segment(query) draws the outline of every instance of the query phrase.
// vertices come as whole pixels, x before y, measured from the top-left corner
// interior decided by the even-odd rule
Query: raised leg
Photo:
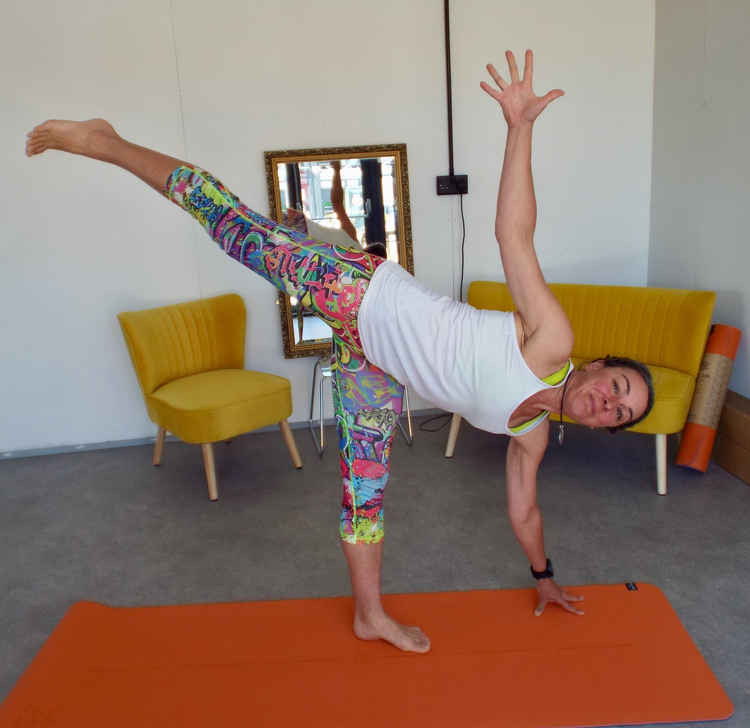
[[[185,210],[198,221],[225,253],[263,277],[286,294],[296,296],[304,307],[312,311],[326,322],[337,336],[356,349],[361,349],[356,323],[357,310],[372,275],[383,259],[365,253],[313,240],[251,210],[208,172],[177,159],[129,142],[120,137],[109,123],[100,118],[83,122],[48,120],[32,130],[27,137],[26,152],[31,157],[50,149],[56,149],[117,165],[132,173]]]
[[[203,457],[204,467],[206,475],[210,501],[214,501],[218,500],[218,492],[213,449],[212,443],[203,443],[201,446]]]
[[[129,142],[118,135],[110,124],[101,118],[81,122],[57,120],[49,120],[36,127],[27,135],[26,150],[27,156],[34,156],[50,149],[60,150],[117,165],[132,173],[160,193],[164,193],[167,180],[172,171],[185,163],[180,160]]]
[[[450,426],[449,435],[445,451],[445,457],[449,458],[453,456],[461,422],[461,415],[457,413],[453,413]]]
[[[290,427],[287,420],[284,420],[279,423],[281,431],[295,468],[300,469],[303,465]]]
[[[165,437],[166,431],[161,425],[158,429],[157,437],[156,437],[153,456],[153,465],[156,466],[160,465]]]
[[[657,474],[657,493],[660,495],[667,495],[667,434],[656,434],[655,437]]]

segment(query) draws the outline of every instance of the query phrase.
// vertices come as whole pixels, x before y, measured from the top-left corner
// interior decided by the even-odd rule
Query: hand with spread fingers
[[[550,578],[538,580],[536,588],[539,596],[539,601],[533,613],[537,616],[541,616],[548,604],[557,604],[567,611],[577,615],[583,615],[584,612],[574,607],[570,602],[582,602],[584,597],[573,595],[562,589]]]
[[[553,90],[541,97],[535,95],[532,88],[533,72],[533,52],[527,49],[525,57],[524,77],[520,78],[514,55],[511,51],[506,51],[506,56],[510,77],[510,82],[506,81],[491,63],[487,65],[487,69],[495,83],[496,87],[484,81],[480,83],[481,88],[489,95],[499,102],[509,128],[526,124],[532,124],[539,115],[550,102],[564,94],[560,89]]]

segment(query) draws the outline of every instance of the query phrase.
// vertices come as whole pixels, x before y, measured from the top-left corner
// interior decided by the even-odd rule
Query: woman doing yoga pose
[[[333,331],[333,389],[343,486],[340,538],[350,571],[355,606],[354,631],[361,639],[383,639],[406,651],[427,652],[431,642],[419,628],[401,625],[386,614],[381,603],[381,571],[383,531],[383,495],[388,478],[391,443],[406,383],[433,404],[460,414],[477,427],[511,436],[505,465],[510,523],[537,577],[538,615],[552,602],[575,614],[578,598],[557,587],[545,553],[541,515],[536,502],[536,473],[549,439],[549,414],[562,412],[584,425],[617,429],[634,424],[648,413],[654,396],[647,369],[638,363],[621,359],[601,359],[575,372],[569,359],[574,339],[568,319],[544,281],[533,246],[536,208],[531,170],[532,125],[544,108],[564,92],[557,89],[537,98],[532,89],[533,54],[527,50],[522,78],[512,53],[506,52],[510,81],[503,79],[491,64],[487,67],[495,85],[482,82],[481,88],[500,104],[508,129],[498,197],[495,232],[505,273],[517,312],[482,311],[430,292],[398,265],[366,253],[312,240],[249,209],[212,175],[195,166],[126,141],[105,120],[44,122],[29,133],[25,151],[31,157],[52,148],[115,164],[132,173],[195,217],[227,254],[299,300],[329,324]]]

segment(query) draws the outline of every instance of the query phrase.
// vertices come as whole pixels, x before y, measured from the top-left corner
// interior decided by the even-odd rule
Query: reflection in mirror
[[[365,147],[265,152],[266,168],[271,215],[284,225],[315,239],[365,251],[397,262],[413,273],[406,151],[405,145],[380,145]],[[286,357],[324,355],[330,352],[330,328],[295,300],[281,293],[280,298],[282,333]]]

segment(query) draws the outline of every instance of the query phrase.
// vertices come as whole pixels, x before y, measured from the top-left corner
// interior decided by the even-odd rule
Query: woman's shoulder
[[[516,333],[521,353],[528,366],[538,378],[543,379],[558,371],[568,363],[572,352],[574,340],[572,329],[566,317],[558,322],[550,322],[543,324],[532,333],[525,332],[521,318],[516,314]]]

